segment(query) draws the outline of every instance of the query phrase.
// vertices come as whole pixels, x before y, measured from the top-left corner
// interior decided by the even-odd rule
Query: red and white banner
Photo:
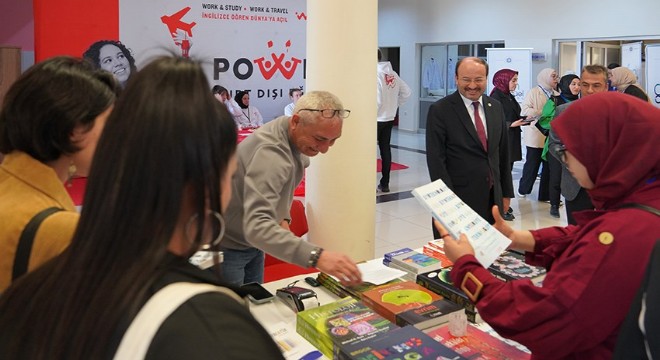
[[[260,0],[225,2],[195,2],[183,0],[164,1],[148,0],[139,1],[119,0],[119,28],[120,40],[131,49],[139,67],[155,56],[172,52],[202,61],[204,69],[212,86],[217,84],[226,87],[233,95],[239,90],[250,91],[250,104],[259,109],[265,121],[269,121],[283,114],[283,109],[290,101],[288,94],[289,88],[304,88],[305,81],[306,27],[306,0],[279,0],[275,6],[272,1]]]

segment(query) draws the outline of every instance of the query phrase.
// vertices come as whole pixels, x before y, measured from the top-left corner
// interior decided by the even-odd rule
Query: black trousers
[[[562,167],[560,162],[554,157],[548,153],[547,156],[547,162],[549,169],[549,198],[551,206],[559,206],[561,193],[561,185]]]
[[[568,224],[577,225],[573,217],[573,212],[585,210],[593,210],[594,206],[588,194],[584,188],[581,188],[578,193],[575,199],[566,201],[566,211]]]
[[[391,135],[394,124],[394,120],[390,121],[382,122],[377,122],[377,140],[382,162],[382,177],[379,184],[383,187],[389,187],[390,175],[392,158],[391,153]]]
[[[531,193],[540,166],[543,165],[538,195],[538,201],[545,201],[549,199],[548,189],[549,173],[547,165],[545,161],[543,161],[541,157],[543,149],[539,148],[526,147],[526,159],[523,168],[522,176],[519,183],[519,188],[518,192],[525,195]]]

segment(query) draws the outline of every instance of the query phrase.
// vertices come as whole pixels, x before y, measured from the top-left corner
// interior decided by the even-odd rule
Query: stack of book
[[[347,297],[337,301],[297,313],[296,324],[296,331],[319,350],[327,357],[331,359],[337,354],[339,347],[361,340],[371,338],[377,334],[387,332],[398,327],[359,301],[351,297]]]
[[[453,266],[453,262],[448,259],[444,251],[444,241],[441,239],[437,239],[435,240],[431,240],[423,246],[423,253],[434,258],[438,259],[442,265],[442,268]]]
[[[384,254],[383,263],[384,265],[406,271],[407,275],[403,276],[403,279],[412,281],[414,282],[417,275],[428,271],[441,269],[443,265],[441,261],[428,255],[418,252],[409,248],[404,248]]]
[[[317,277],[317,281],[324,287],[332,293],[336,295],[340,298],[343,298],[349,296],[358,300],[362,300],[362,294],[366,291],[381,285],[377,285],[367,282],[363,282],[362,284],[353,286],[345,286],[328,274],[320,272]],[[397,279],[385,283],[390,284],[401,282],[403,280]]]
[[[425,329],[445,323],[449,320],[450,314],[463,311],[463,307],[444,299],[443,297],[413,282],[406,281],[397,283],[380,286],[363,293],[362,302],[387,319],[400,326],[412,325],[420,329]]]
[[[433,271],[421,274],[417,276],[416,283],[442,296],[446,299],[456,304],[465,308],[465,312],[469,321],[475,323],[482,321],[473,302],[471,302],[465,293],[452,284],[449,274],[452,268],[450,267],[437,271]]]
[[[340,346],[335,359],[346,360],[371,360],[378,359],[383,360],[406,359],[467,359],[448,347],[435,340],[417,328],[411,326],[407,326],[402,328],[387,332],[381,333],[376,336]]]
[[[448,324],[433,329],[426,332],[430,337],[455,351],[462,356],[469,359],[518,360],[528,360],[531,356],[529,352],[526,348],[521,349],[487,333],[481,330],[476,326],[468,325],[466,334],[460,337],[454,336],[450,333]]]

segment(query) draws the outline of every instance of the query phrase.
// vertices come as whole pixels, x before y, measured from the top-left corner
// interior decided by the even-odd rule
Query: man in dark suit
[[[427,162],[431,180],[442,179],[465,203],[486,220],[493,224],[492,205],[498,205],[500,210],[509,208],[510,198],[514,196],[512,184],[508,147],[507,130],[501,103],[483,94],[487,84],[488,64],[480,58],[469,57],[459,60],[456,66],[456,82],[458,91],[439,100],[430,107],[427,120],[426,143]],[[435,239],[440,237],[433,227]]]

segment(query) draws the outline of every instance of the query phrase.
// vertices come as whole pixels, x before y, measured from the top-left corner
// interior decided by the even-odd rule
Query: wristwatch
[[[319,259],[324,249],[320,247],[316,247],[311,251],[309,260],[308,261],[308,266],[311,268],[316,268]]]

